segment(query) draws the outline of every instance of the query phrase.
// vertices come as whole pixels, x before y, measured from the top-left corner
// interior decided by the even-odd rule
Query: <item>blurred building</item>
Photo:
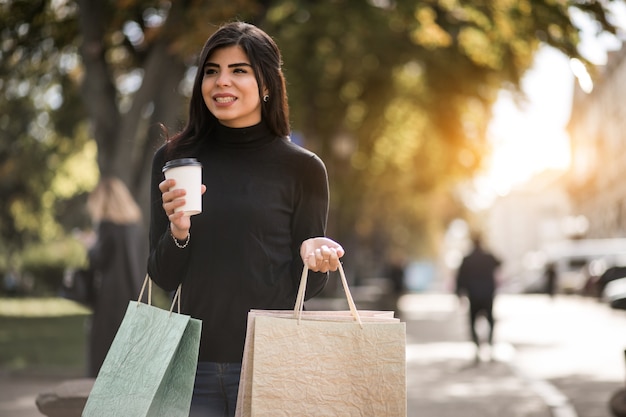
[[[562,171],[545,171],[524,184],[519,186],[506,195],[497,199],[492,206],[486,219],[489,246],[503,261],[503,277],[505,284],[504,290],[513,292],[524,291],[536,284],[541,277],[546,259],[539,249],[549,244],[564,239],[568,233],[568,221],[572,210]]]
[[[571,289],[578,292],[586,279],[581,275],[594,259],[604,260],[608,263],[623,262],[623,241],[614,238],[626,238],[626,109],[621,102],[626,93],[626,47],[609,54],[607,64],[592,74],[593,88],[579,79],[575,87],[570,120],[567,127],[571,143],[571,168],[566,174],[543,173],[496,202],[491,209],[487,220],[491,244],[501,255],[505,263],[504,277],[511,291],[541,291],[545,264],[556,259],[566,260],[563,271],[569,269],[579,275]]]
[[[545,286],[545,269],[548,262],[563,261],[560,274],[574,272],[579,275],[591,270],[591,261],[595,259],[606,260],[604,268],[619,262],[624,263],[625,240],[615,238],[626,238],[626,107],[621,103],[626,94],[626,47],[609,53],[607,64],[585,81],[580,73],[574,89],[571,114],[567,129],[570,137],[571,167],[567,172],[547,171],[536,176],[526,183],[518,186],[505,196],[499,197],[482,217],[488,246],[503,260],[504,291],[543,291]],[[586,278],[580,275],[575,282],[575,287],[568,290],[578,291]]]
[[[571,116],[568,129],[571,140],[572,158],[571,170],[568,176],[568,188],[574,213],[585,216],[589,222],[589,228],[585,237],[594,238],[605,238],[626,237],[626,108],[622,101],[626,95],[626,48],[609,53],[607,63],[594,78],[593,90],[586,92],[579,85],[575,87]]]

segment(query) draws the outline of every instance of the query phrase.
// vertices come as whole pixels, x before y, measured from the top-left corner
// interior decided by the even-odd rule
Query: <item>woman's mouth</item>
[[[220,104],[226,104],[234,102],[236,99],[236,97],[232,96],[218,96],[214,97],[215,102],[219,103]]]

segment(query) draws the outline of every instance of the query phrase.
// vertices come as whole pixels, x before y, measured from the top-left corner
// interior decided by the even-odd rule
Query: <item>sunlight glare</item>
[[[522,87],[529,100],[519,106],[508,91],[502,91],[493,109],[493,118],[488,134],[493,146],[492,154],[487,161],[484,174],[475,179],[475,185],[485,199],[485,194],[491,194],[493,198],[506,195],[516,186],[527,181],[533,176],[545,170],[566,170],[570,163],[569,138],[565,128],[570,116],[570,106],[573,89],[573,75],[570,69],[568,58],[547,46],[538,52],[535,65],[528,72],[522,81]]]
[[[578,81],[580,88],[586,93],[590,93],[593,89],[593,82],[589,73],[583,63],[578,59],[570,59],[570,66],[572,71],[576,77]]]

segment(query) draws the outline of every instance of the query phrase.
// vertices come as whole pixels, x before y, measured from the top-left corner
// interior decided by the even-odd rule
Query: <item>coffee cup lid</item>
[[[200,166],[201,168],[202,164],[195,158],[183,158],[179,159],[171,160],[167,162],[166,163],[162,169],[163,172],[169,169],[177,167],[186,166]]]

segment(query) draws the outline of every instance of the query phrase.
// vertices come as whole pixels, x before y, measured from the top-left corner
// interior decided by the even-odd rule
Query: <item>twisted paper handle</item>
[[[304,301],[308,275],[308,267],[305,262],[294,308],[294,317],[298,319],[298,323],[300,323],[301,318],[304,307]],[[361,320],[349,288],[341,262],[338,269],[340,274],[342,284],[348,303],[351,312],[356,322],[362,327],[363,327]]]
[[[152,281],[148,274],[146,274],[145,278],[138,297],[137,304],[137,308],[142,303],[141,299],[142,300],[145,289],[148,288],[147,303],[148,305],[152,305]],[[175,305],[177,305],[177,313],[180,314],[180,299],[182,284],[179,285],[173,297],[171,306],[169,310],[170,314],[172,313]]]

